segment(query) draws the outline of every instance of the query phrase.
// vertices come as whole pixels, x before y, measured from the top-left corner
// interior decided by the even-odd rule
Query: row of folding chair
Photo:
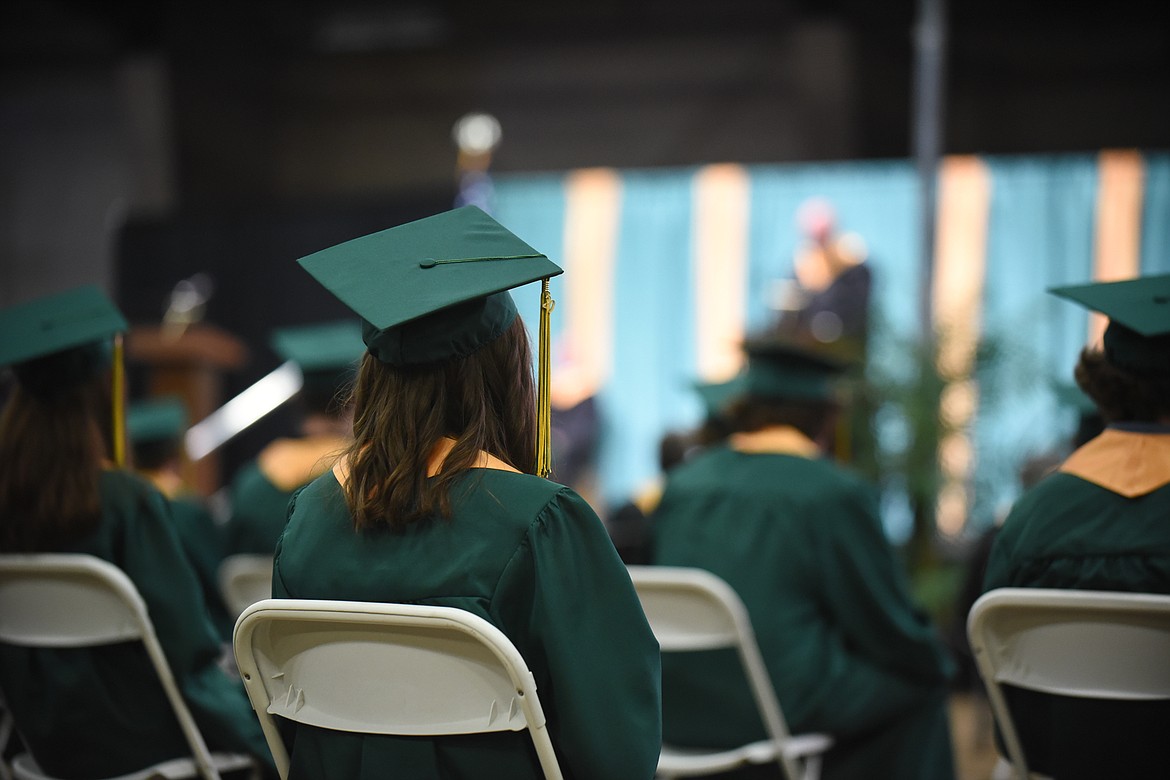
[[[369,733],[429,735],[528,730],[547,777],[561,777],[531,673],[515,647],[496,627],[472,614],[451,608],[357,602],[262,599],[245,607],[237,623],[234,646],[238,668],[283,778],[289,764],[273,718],[280,717],[321,727]],[[1004,684],[1048,693],[1122,700],[1170,699],[1170,596],[1004,588],[981,596],[969,615],[969,637],[1016,778],[1032,778],[1001,689]],[[0,641],[31,646],[72,647],[136,640],[143,642],[190,746],[192,755],[118,780],[151,776],[218,778],[219,772],[248,766],[248,757],[210,754],[175,685],[140,596],[126,575],[108,562],[81,555],[0,555]],[[822,734],[790,735],[741,600],[724,581],[704,570],[631,565],[629,573],[663,653],[732,648],[739,656],[769,738],[728,750],[695,750],[663,745],[659,766],[659,778],[702,776],[749,764],[775,763],[789,780],[815,780],[833,737]],[[13,773],[20,780],[49,780],[27,754],[14,760]]]
[[[287,776],[288,758],[276,727],[276,716],[326,728],[382,734],[432,735],[528,730],[547,778],[561,777],[532,675],[516,648],[496,627],[475,615],[451,608],[376,603],[261,599],[246,607],[237,622],[234,646],[238,668],[282,777]],[[179,693],[140,597],[127,576],[108,562],[81,555],[0,555],[0,641],[29,646],[78,647],[137,639],[144,643],[190,745],[192,755],[118,780],[153,776],[218,778],[220,771],[247,765],[247,757],[210,754]],[[629,571],[664,652],[730,647],[739,650],[770,738],[732,750],[694,751],[664,746],[658,772],[665,778],[702,775],[749,763],[778,762],[788,777],[813,780],[819,775],[820,756],[832,743],[827,735],[790,736],[758,650],[745,609],[730,586],[705,571],[636,566]],[[30,755],[21,755],[12,767],[18,780],[48,780]],[[359,670],[378,669],[376,676]]]

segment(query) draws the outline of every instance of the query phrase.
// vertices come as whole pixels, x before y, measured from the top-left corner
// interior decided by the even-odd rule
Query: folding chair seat
[[[777,762],[788,780],[817,780],[824,754],[834,741],[826,734],[790,735],[772,683],[759,650],[747,611],[738,595],[725,581],[710,572],[697,568],[635,565],[627,567],[645,613],[664,653],[733,648],[737,651],[756,705],[769,738],[730,749],[697,749],[663,745],[657,776],[662,779],[708,775],[747,765]]]
[[[32,648],[84,648],[131,641],[142,642],[192,753],[112,780],[135,780],[151,777],[178,778],[197,777],[218,780],[222,771],[255,770],[251,756],[210,752],[178,688],[143,601],[133,582],[117,566],[93,556],[76,554],[0,554],[0,642]],[[55,780],[42,772],[32,755],[26,753],[16,756],[11,765],[16,780]]]
[[[461,609],[387,603],[316,600],[270,599],[250,605],[238,619],[233,640],[237,664],[282,778],[289,774],[289,757],[276,725],[275,716],[326,729],[367,734],[433,736],[528,730],[546,778],[562,778],[531,672],[511,641],[490,622]]]
[[[1029,769],[1028,756],[1002,686],[1006,685],[1046,694],[1089,699],[1137,702],[1170,701],[1170,596],[1136,593],[1022,588],[1001,588],[984,593],[973,605],[967,621],[968,638],[1010,761],[1009,771],[1019,780],[1045,778]]]

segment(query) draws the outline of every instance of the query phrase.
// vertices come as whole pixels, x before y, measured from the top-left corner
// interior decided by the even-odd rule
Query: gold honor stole
[[[1108,429],[1072,453],[1058,471],[1078,477],[1125,497],[1132,498],[1147,494],[1170,483],[1170,433],[1142,433],[1112,429]]]

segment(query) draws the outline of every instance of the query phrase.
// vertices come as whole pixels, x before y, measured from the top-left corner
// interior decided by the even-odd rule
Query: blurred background
[[[110,291],[138,330],[129,341],[133,396],[181,389],[196,420],[272,371],[280,362],[267,344],[271,328],[343,317],[347,312],[294,265],[297,258],[340,241],[469,202],[478,203],[569,271],[554,287],[559,477],[580,487],[602,515],[657,474],[661,436],[697,423],[703,411],[690,383],[728,378],[738,367],[737,339],[782,320],[798,277],[802,249],[827,230],[869,271],[865,423],[842,452],[882,485],[891,539],[907,544],[918,532],[960,545],[991,524],[1018,492],[1023,461],[1061,446],[1075,428],[1076,412],[1058,394],[1092,325],[1082,313],[1043,294],[1048,285],[1170,271],[1170,32],[1155,2],[1042,5],[990,0],[749,0],[646,2],[179,2],[130,3],[8,0],[0,12],[0,306],[89,281]],[[290,424],[280,408],[224,445],[200,467],[200,489],[214,492],[240,463]],[[202,336],[178,355],[155,337],[165,318]],[[812,202],[823,206],[821,229],[807,219]]]

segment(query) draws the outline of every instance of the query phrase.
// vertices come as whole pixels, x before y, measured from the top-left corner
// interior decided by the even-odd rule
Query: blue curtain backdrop
[[[1146,175],[1143,214],[1141,255],[1143,272],[1152,274],[1170,272],[1170,153],[1146,154]]]
[[[1044,293],[1049,286],[1084,281],[1091,277],[1097,177],[1095,154],[987,158],[992,188],[988,226],[982,333],[992,356],[979,375],[981,404],[973,433],[977,460],[972,526],[987,526],[1019,493],[1017,474],[1025,457],[1062,445],[1074,429],[1074,412],[1059,403],[1053,388],[1071,381],[1071,371],[1088,329],[1086,312]],[[689,385],[695,376],[693,273],[691,269],[693,169],[621,171],[620,221],[616,252],[612,373],[599,398],[604,421],[600,474],[605,509],[621,502],[658,474],[658,444],[663,434],[696,423],[701,408]],[[769,297],[775,280],[789,278],[798,237],[795,214],[803,200],[818,195],[834,204],[840,230],[857,233],[866,243],[874,276],[872,300],[875,328],[871,359],[885,369],[906,360],[904,340],[917,338],[921,271],[916,173],[910,161],[747,166],[750,194],[744,324],[750,332],[770,322]],[[497,176],[494,212],[501,221],[557,261],[562,250],[565,200],[563,175]],[[1142,273],[1170,273],[1170,153],[1147,154],[1141,244]],[[896,542],[908,532],[908,519],[896,504],[887,504],[886,528]],[[535,295],[518,301],[530,322],[536,311]],[[562,320],[554,313],[554,340]],[[568,282],[556,280],[553,295]],[[897,436],[897,424],[884,435]]]

